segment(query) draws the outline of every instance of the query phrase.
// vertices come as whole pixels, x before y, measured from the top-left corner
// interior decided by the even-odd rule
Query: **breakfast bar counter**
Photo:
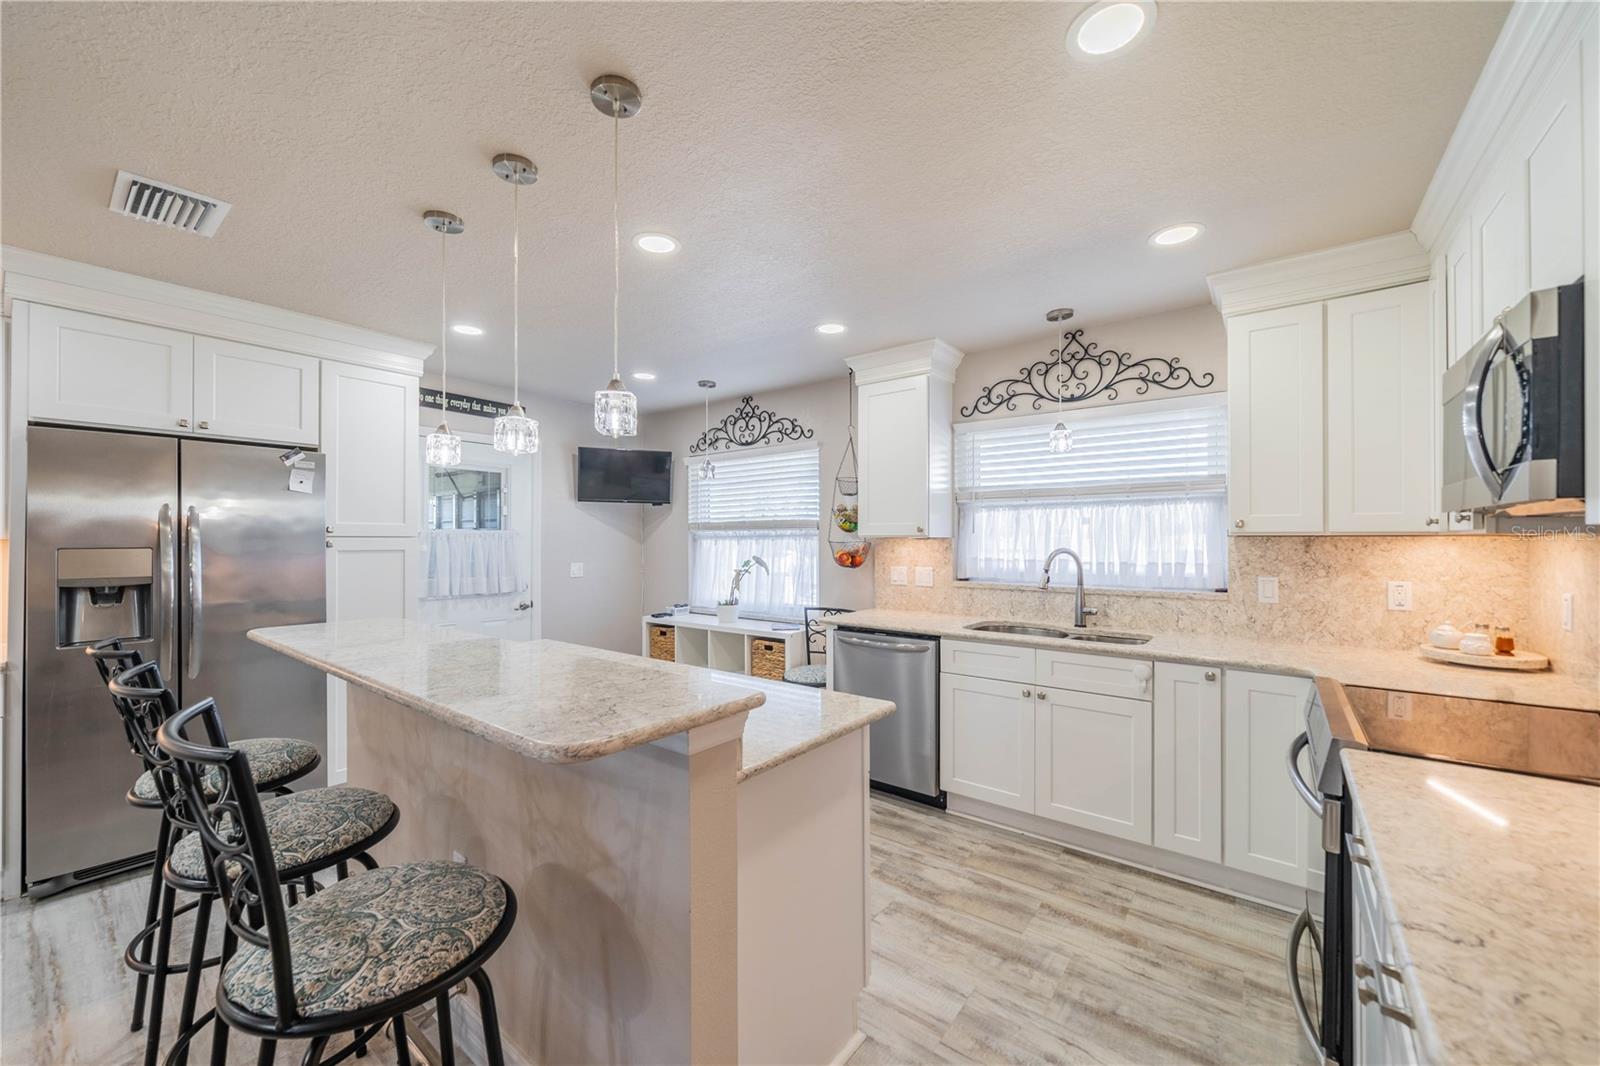
[[[858,1043],[854,1002],[867,976],[867,724],[894,711],[892,704],[552,641],[514,642],[408,621],[372,620],[262,629],[249,636],[348,685],[348,781],[389,793],[403,812],[395,832],[374,854],[383,863],[456,857],[504,877],[520,899],[517,925],[489,968],[500,992],[503,1035],[528,1062],[828,1062],[842,1057]]]

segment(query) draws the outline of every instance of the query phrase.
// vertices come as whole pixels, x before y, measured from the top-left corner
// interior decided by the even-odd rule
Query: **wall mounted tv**
[[[672,469],[672,452],[660,451],[579,447],[577,498],[580,502],[618,502],[664,505],[671,503]]]

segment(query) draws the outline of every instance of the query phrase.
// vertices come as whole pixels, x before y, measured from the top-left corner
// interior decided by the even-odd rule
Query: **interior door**
[[[515,457],[494,450],[489,444],[463,440],[461,465],[451,468],[430,467],[423,461],[422,520],[417,617],[424,622],[464,628],[479,634],[515,640],[535,639],[536,509],[536,455]]]

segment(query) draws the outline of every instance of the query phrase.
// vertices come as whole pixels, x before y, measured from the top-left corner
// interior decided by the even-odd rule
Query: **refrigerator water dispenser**
[[[153,552],[148,548],[57,549],[57,648],[80,647],[113,637],[135,640],[147,639],[151,634],[151,596],[153,580]]]

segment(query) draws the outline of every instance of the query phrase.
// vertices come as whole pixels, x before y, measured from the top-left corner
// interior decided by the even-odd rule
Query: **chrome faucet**
[[[1082,628],[1086,625],[1086,616],[1098,613],[1098,609],[1084,607],[1084,589],[1083,566],[1080,556],[1070,548],[1058,548],[1051,552],[1045,562],[1039,586],[1040,590],[1048,590],[1051,578],[1051,569],[1056,559],[1063,555],[1069,556],[1076,565],[1076,579],[1074,609],[1074,626]]]

